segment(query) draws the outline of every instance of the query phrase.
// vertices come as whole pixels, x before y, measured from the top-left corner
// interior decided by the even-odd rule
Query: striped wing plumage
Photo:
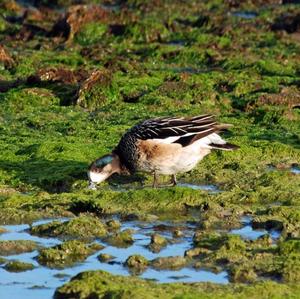
[[[175,117],[159,118],[150,119],[143,122],[137,125],[131,129],[131,134],[134,134],[135,137],[142,140],[153,139],[157,140],[164,143],[174,143],[174,142],[182,144],[184,146],[192,142],[193,138],[197,136],[197,140],[205,137],[217,131],[218,127],[213,115],[204,114],[204,115],[197,116],[190,118],[179,118]]]

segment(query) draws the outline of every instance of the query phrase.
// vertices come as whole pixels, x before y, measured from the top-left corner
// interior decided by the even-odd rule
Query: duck
[[[89,189],[96,189],[97,185],[109,178],[113,174],[133,174],[136,172],[145,172],[153,175],[153,187],[158,187],[158,175],[171,175],[171,185],[174,186],[177,184],[176,174],[188,172],[195,168],[199,162],[213,150],[233,151],[239,148],[239,146],[226,142],[219,134],[223,131],[233,126],[232,125],[218,123],[213,115],[209,114],[204,114],[191,117],[159,117],[145,120],[137,124],[124,133],[116,147],[110,153],[98,158],[90,164],[88,169]]]

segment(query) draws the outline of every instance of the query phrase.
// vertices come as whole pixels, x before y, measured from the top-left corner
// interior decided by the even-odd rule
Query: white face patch
[[[108,174],[104,173],[99,173],[90,171],[89,173],[88,171],[88,175],[91,182],[96,183],[100,183],[105,180],[108,176]]]

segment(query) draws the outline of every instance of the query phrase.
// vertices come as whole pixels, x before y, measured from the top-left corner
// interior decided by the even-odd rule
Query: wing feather
[[[132,128],[129,132],[137,138],[143,140],[151,139],[160,140],[164,143],[172,143],[176,142],[180,143],[185,144],[191,141],[195,135],[197,135],[197,139],[205,137],[209,135],[218,130],[218,125],[215,120],[213,115],[206,114],[189,118],[179,117],[164,117],[156,118],[144,121],[138,124]]]

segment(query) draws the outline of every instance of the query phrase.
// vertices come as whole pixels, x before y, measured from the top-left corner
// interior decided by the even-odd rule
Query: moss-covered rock
[[[31,252],[35,250],[39,247],[37,243],[33,241],[25,240],[11,240],[9,241],[0,241],[0,255],[8,256],[11,255],[23,253],[27,252]]]
[[[4,269],[10,272],[21,272],[25,271],[32,270],[34,269],[34,265],[30,263],[26,263],[19,261],[11,261],[6,264],[5,263]]]
[[[100,253],[102,254],[99,254],[97,258],[99,261],[104,263],[114,259],[115,257],[109,254],[104,253]]]
[[[155,259],[151,261],[151,266],[155,268],[156,269],[166,269],[177,270],[182,268],[187,265],[188,259],[180,256],[172,256],[170,257],[160,257]]]
[[[124,264],[128,267],[131,272],[135,274],[140,274],[145,271],[149,263],[147,259],[144,257],[140,255],[130,255],[126,260]]]
[[[106,224],[108,229],[115,230],[119,229],[121,227],[121,223],[118,220],[112,219],[106,222]]]
[[[101,249],[102,247],[95,243],[88,245],[80,241],[73,240],[71,241],[67,241],[59,245],[53,247],[40,250],[39,254],[37,258],[39,263],[48,267],[55,268],[63,268],[68,267],[78,262],[82,262],[91,254]]]
[[[285,285],[269,281],[264,281],[253,284],[254,285],[241,284],[226,286],[222,285],[202,283],[186,284],[177,283],[167,284],[157,284],[153,282],[143,280],[133,277],[115,276],[103,271],[92,271],[78,274],[72,280],[56,290],[54,297],[55,299],[68,298],[76,298],[81,299],[96,295],[101,297],[118,296],[122,297],[127,296],[131,298],[146,298],[144,299],[160,298],[169,299],[174,298],[174,295],[178,297],[199,298],[209,298],[220,299],[226,297],[231,299],[236,298],[237,293],[240,299],[249,298],[254,298],[259,294],[260,298],[279,298],[283,297],[291,299],[298,295],[300,291],[298,285]]]
[[[151,240],[149,245],[148,246],[148,247],[151,251],[156,253],[160,251],[163,248],[167,246],[167,239],[164,237],[156,233],[155,233],[151,235]]]
[[[30,231],[32,235],[33,234],[42,236],[59,237],[63,239],[72,239],[74,238],[84,240],[88,240],[105,236],[107,233],[106,226],[98,218],[90,216],[79,216],[64,222],[56,221],[31,227]]]
[[[113,246],[120,247],[127,247],[131,246],[134,242],[134,240],[132,235],[132,231],[131,229],[127,229],[113,234],[112,234],[105,238],[104,241]]]
[[[6,263],[6,259],[2,257],[0,257],[0,265],[5,264]]]

